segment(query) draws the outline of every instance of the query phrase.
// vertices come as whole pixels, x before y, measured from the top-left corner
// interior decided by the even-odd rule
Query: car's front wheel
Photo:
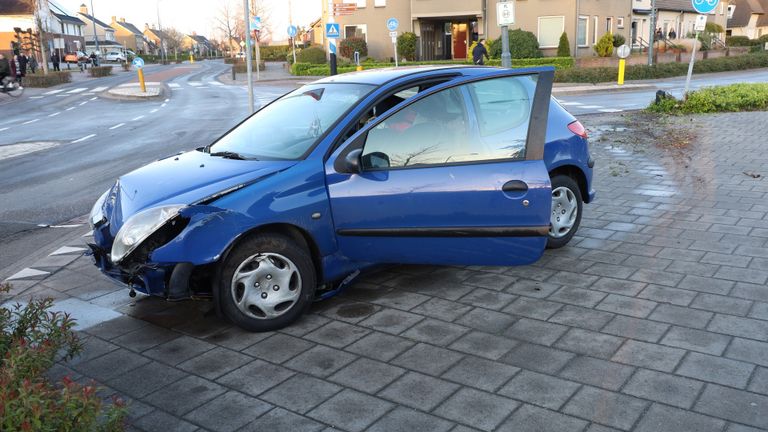
[[[583,202],[580,188],[573,178],[566,175],[556,175],[551,179],[552,195],[552,204],[550,216],[550,227],[548,237],[547,247],[551,249],[559,248],[565,246],[572,238],[576,232],[580,224]]]
[[[222,310],[227,318],[237,325],[249,331],[270,331],[285,327],[300,317],[312,301],[316,285],[316,278],[313,264],[307,252],[288,237],[276,234],[259,234],[242,241],[229,255],[224,264],[219,285],[219,293]]]

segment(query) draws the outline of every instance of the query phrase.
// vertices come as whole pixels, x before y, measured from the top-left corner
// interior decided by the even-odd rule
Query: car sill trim
[[[337,229],[337,235],[346,236],[383,237],[533,237],[546,236],[549,231],[549,226],[523,226],[519,227],[437,227],[415,228],[377,228],[355,229]]]

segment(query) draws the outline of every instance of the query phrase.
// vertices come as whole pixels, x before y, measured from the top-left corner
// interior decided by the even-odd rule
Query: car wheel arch
[[[574,165],[561,165],[549,171],[550,179],[558,175],[565,175],[571,177],[578,185],[585,204],[589,202],[588,182],[585,173],[580,168]]]

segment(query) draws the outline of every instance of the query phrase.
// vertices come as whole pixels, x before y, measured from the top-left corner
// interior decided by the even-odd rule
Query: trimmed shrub
[[[97,67],[92,67],[89,69],[89,73],[91,77],[103,77],[108,76],[112,74],[112,67],[110,66],[95,66]]]
[[[44,75],[40,72],[36,74],[27,74],[23,79],[23,85],[26,87],[31,87],[44,88],[71,82],[71,73],[68,71],[50,71],[48,75]]]
[[[614,34],[613,37],[613,47],[617,48],[625,44],[626,40],[624,36],[620,34]]]
[[[362,38],[353,37],[344,39],[339,42],[339,54],[343,57],[350,59],[354,59],[354,52],[359,52],[360,58],[368,56],[368,50],[366,41]]]
[[[321,48],[317,47],[310,47],[297,52],[297,62],[309,63],[314,64],[323,64],[327,62],[326,55],[325,51]]]
[[[510,51],[512,59],[533,58],[542,57],[537,38],[533,33],[519,29],[509,31],[509,39]],[[502,49],[501,36],[491,42],[489,49],[489,56],[492,58],[500,58]]]
[[[241,62],[233,65],[235,72],[241,74],[247,73],[247,63]],[[265,62],[261,61],[258,65],[259,71],[265,70]],[[252,60],[252,70],[255,71],[257,66],[256,60]]]
[[[613,35],[610,33],[605,33],[598,41],[594,48],[596,54],[600,57],[610,57],[613,52]]]
[[[515,59],[512,63],[513,68],[517,68],[539,66],[554,66],[557,70],[572,68],[574,65],[574,59],[570,57],[541,57],[543,58],[523,59]],[[291,69],[291,74],[299,76],[325,76],[329,75],[329,67],[326,65],[314,65],[306,63],[295,63]],[[456,60],[450,60],[446,61],[435,61],[413,62],[408,64],[413,65],[448,65],[452,64],[461,65],[467,65],[472,63],[470,61]],[[367,61],[360,63],[364,70],[394,67],[394,63],[381,63],[373,61]],[[350,65],[340,64],[337,69],[338,73],[350,72],[355,70],[355,65]],[[491,59],[486,62],[486,65],[495,66],[500,66],[500,59]]]
[[[768,83],[745,83],[725,86],[710,87],[688,93],[687,100],[681,101],[671,97],[662,99],[659,103],[652,103],[647,110],[654,112],[680,114],[726,112],[751,111],[764,110],[768,109]]]
[[[570,56],[570,46],[567,34],[566,32],[563,32],[560,37],[557,52],[557,57],[566,57]]]
[[[402,58],[404,58],[409,61],[414,61],[416,56],[416,44],[417,38],[415,34],[411,32],[406,32],[398,36],[397,41],[397,45],[398,55]]]
[[[264,61],[285,61],[286,55],[291,53],[291,45],[279,45],[277,46],[260,46],[260,59]]]
[[[726,42],[727,46],[736,47],[745,47],[754,45],[753,41],[746,36],[726,36]]]
[[[722,26],[716,23],[712,22],[707,22],[705,26],[705,32],[710,33],[717,34],[722,33],[725,31]]]

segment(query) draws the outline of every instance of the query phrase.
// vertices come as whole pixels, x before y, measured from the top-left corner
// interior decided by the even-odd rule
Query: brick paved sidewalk
[[[48,265],[64,267],[45,279],[18,282],[17,292],[53,295],[69,303],[91,305],[93,315],[113,308],[124,315],[85,330],[86,350],[79,359],[57,366],[54,374],[96,380],[105,386],[104,395],[117,393],[130,399],[133,430],[354,431],[606,431],[744,432],[768,429],[768,153],[768,113],[741,113],[677,119],[699,129],[689,149],[681,136],[671,133],[655,148],[637,143],[647,134],[613,129],[620,117],[598,116],[581,119],[595,132],[591,146],[596,156],[598,200],[586,207],[580,235],[566,248],[549,252],[535,265],[515,268],[395,266],[366,276],[340,297],[317,304],[299,323],[276,333],[246,334],[207,313],[210,303],[170,303],[152,299],[130,300],[126,291],[100,277],[85,258],[66,254]]]

